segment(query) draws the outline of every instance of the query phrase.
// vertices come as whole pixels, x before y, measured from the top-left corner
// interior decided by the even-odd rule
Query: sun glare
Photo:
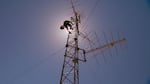
[[[53,22],[49,22],[51,23],[51,28],[53,29],[50,29],[52,37],[53,37],[53,39],[57,45],[58,46],[64,46],[66,42],[67,36],[69,32],[68,33],[67,29],[63,28],[65,29],[60,29],[60,27],[64,24],[62,23],[66,20],[70,20],[70,17],[66,15],[68,14],[64,14],[67,12],[63,11],[58,11],[60,12],[52,16],[54,17],[50,18],[53,19]],[[71,31],[70,29],[69,31]]]

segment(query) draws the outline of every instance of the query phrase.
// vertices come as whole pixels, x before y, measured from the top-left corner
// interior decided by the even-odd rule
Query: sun
[[[58,11],[61,12],[54,15],[49,19],[52,19],[54,21],[50,22],[50,26],[49,24],[50,28],[50,35],[52,39],[50,40],[54,41],[55,45],[61,47],[63,45],[65,45],[67,38],[67,37],[69,33],[68,31],[72,31],[70,30],[66,31],[68,30],[66,28],[62,29],[59,28],[63,25],[63,24],[65,20],[69,20],[70,18],[71,17],[67,15],[65,11]]]

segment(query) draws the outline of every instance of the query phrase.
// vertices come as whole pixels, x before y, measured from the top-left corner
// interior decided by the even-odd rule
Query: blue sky
[[[63,60],[64,50],[67,34],[65,31],[61,31],[59,28],[63,21],[69,18],[72,14],[71,6],[67,0],[0,0],[0,68],[0,84],[59,84],[60,76]],[[107,55],[107,62],[103,62],[102,58],[97,56],[98,62],[94,59],[80,65],[80,83],[83,84],[147,84],[150,79],[150,43],[150,32],[150,5],[149,0],[101,0],[96,7],[95,10],[90,13],[95,4],[96,0],[78,0],[79,5],[76,6],[81,14],[81,25],[88,25],[85,31],[90,32],[96,32],[101,40],[101,32],[105,31],[108,36],[110,30],[114,35],[119,32],[124,32],[125,36],[127,40],[126,44],[122,44],[129,47],[126,49],[120,49],[118,55],[114,55],[111,59]],[[55,55],[51,53],[57,52],[58,53]],[[89,14],[89,18],[87,17]]]

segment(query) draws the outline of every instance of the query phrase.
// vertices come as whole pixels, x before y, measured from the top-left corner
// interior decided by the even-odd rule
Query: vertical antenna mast
[[[73,8],[74,17],[71,18],[75,20],[74,21],[73,24],[74,22],[73,29],[75,30],[70,33],[72,34],[68,33],[68,35],[66,47],[66,49],[64,57],[64,61],[61,74],[60,84],[79,84],[79,58],[78,54],[79,50],[78,43],[79,27],[78,28],[79,22],[79,18],[78,14],[79,15],[76,10],[73,3],[73,0],[71,0],[72,10]]]

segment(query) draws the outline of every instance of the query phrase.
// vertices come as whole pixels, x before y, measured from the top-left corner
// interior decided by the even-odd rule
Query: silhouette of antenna
[[[125,41],[126,39],[122,37],[116,40],[112,37],[112,41],[109,42],[106,37],[105,33],[103,34],[106,41],[105,43],[101,44],[96,47],[91,47],[87,49],[83,48],[81,48],[79,43],[80,39],[80,38],[88,40],[86,41],[90,43],[93,45],[96,45],[87,37],[89,36],[81,32],[80,31],[79,27],[80,23],[80,14],[76,11],[74,3],[74,0],[70,0],[71,2],[71,4],[74,16],[69,19],[71,20],[67,20],[65,24],[65,20],[64,23],[64,24],[59,28],[62,29],[66,28],[68,31],[68,35],[67,40],[65,53],[64,58],[62,69],[61,73],[60,84],[79,84],[79,62],[86,62],[88,60],[86,56],[86,54],[88,54],[94,52],[100,51],[104,49],[108,49],[112,47]],[[97,38],[97,35],[96,36]]]

